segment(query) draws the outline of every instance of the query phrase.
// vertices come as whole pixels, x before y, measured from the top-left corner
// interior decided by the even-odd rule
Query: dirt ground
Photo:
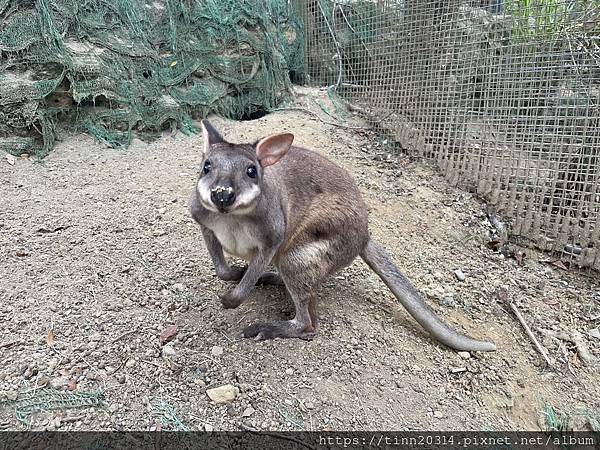
[[[257,120],[235,123],[215,118],[214,122],[231,141],[250,141],[275,131],[292,131],[298,144],[323,153],[353,173],[369,205],[372,234],[387,247],[393,258],[443,318],[474,337],[493,339],[499,348],[496,353],[461,355],[434,342],[406,313],[379,279],[360,260],[330,280],[320,292],[321,331],[313,341],[281,340],[258,342],[240,339],[239,332],[251,322],[290,317],[294,308],[281,287],[257,287],[249,300],[236,310],[223,310],[216,296],[231,287],[216,278],[197,225],[191,219],[186,205],[198,171],[201,136],[167,135],[149,145],[138,140],[127,150],[111,150],[84,135],[66,138],[41,164],[30,159],[0,160],[0,321],[0,429],[123,430],[169,429],[210,430],[264,429],[281,430],[544,430],[555,418],[565,428],[588,429],[598,426],[600,403],[599,345],[600,277],[584,276],[545,262],[550,256],[527,249],[523,265],[488,248],[491,226],[487,220],[484,205],[468,193],[452,187],[430,167],[391,150],[375,133],[330,126],[301,111],[280,111]],[[102,391],[103,406],[48,409],[19,422],[14,411],[20,399],[56,388],[67,396]],[[555,368],[548,368],[498,293],[503,287],[549,352]],[[209,399],[206,390],[229,384],[238,389],[236,399],[220,406]],[[569,335],[581,333],[583,348],[544,332],[539,328]],[[160,345],[159,334],[176,323],[178,333],[168,344]],[[592,357],[586,366],[581,358],[586,346]],[[464,282],[456,278],[456,268],[464,272]]]

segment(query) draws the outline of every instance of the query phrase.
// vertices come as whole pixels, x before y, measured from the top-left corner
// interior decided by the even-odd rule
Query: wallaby
[[[236,287],[220,297],[224,308],[237,308],[248,296],[254,286],[261,283],[285,285],[295,305],[295,318],[288,320],[253,324],[244,330],[242,336],[259,340],[280,337],[312,338],[317,330],[317,290],[328,276],[348,266],[359,255],[382,280],[420,325],[442,343],[454,349],[468,351],[494,351],[494,343],[472,339],[457,332],[439,318],[397,268],[382,246],[369,236],[367,207],[356,184],[348,172],[315,152],[292,145],[295,136],[289,133],[269,135],[253,144],[233,144],[225,141],[218,132],[207,120],[202,120],[203,150],[200,176],[190,202],[190,213],[201,228],[205,243],[219,278],[226,281],[239,281]],[[225,259],[224,252],[248,261],[247,267],[231,267]],[[265,272],[271,263],[279,272]]]

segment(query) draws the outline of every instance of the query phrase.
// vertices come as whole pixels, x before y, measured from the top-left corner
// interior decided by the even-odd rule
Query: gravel
[[[281,340],[262,342],[240,339],[239,332],[251,322],[291,318],[294,308],[282,289],[273,286],[257,287],[246,303],[234,310],[223,310],[217,296],[232,286],[217,279],[198,230],[185,206],[199,166],[200,136],[165,136],[149,145],[136,140],[128,151],[108,149],[85,135],[64,139],[41,165],[18,157],[13,165],[0,160],[0,188],[4,196],[0,223],[0,319],[4,327],[0,343],[0,401],[47,384],[63,390],[75,379],[74,392],[103,392],[105,408],[53,410],[30,417],[31,430],[155,430],[158,422],[151,406],[160,399],[189,430],[238,430],[243,424],[258,429],[286,430],[367,429],[538,429],[540,413],[545,404],[571,411],[600,409],[600,376],[594,368],[581,365],[574,348],[552,339],[544,343],[557,363],[556,372],[549,372],[514,318],[496,296],[499,286],[506,286],[508,299],[517,302],[533,330],[540,326],[560,332],[579,330],[593,356],[600,357],[598,338],[587,332],[598,327],[600,288],[597,276],[586,277],[541,263],[547,256],[528,248],[523,266],[488,249],[489,232],[484,207],[474,196],[449,185],[429,165],[414,162],[369,131],[357,132],[325,125],[298,111],[271,114],[257,120],[237,123],[213,120],[228,139],[248,142],[277,131],[294,131],[297,144],[316,149],[353,172],[370,208],[371,231],[440,316],[471,336],[495,340],[498,352],[463,356],[436,343],[410,318],[386,288],[361,260],[327,281],[319,292],[320,329],[313,341]],[[0,422],[15,430],[26,429],[10,408],[0,408]],[[224,386],[236,395],[225,404],[210,400],[208,391]],[[313,109],[306,99],[324,94],[301,88],[300,106]],[[159,335],[175,323],[178,331],[162,346]],[[52,346],[46,341],[50,329],[55,337]],[[459,267],[465,278],[453,273]]]

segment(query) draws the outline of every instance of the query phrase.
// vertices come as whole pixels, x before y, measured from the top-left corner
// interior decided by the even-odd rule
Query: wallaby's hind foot
[[[308,340],[312,339],[316,335],[316,331],[309,327],[310,331],[307,331],[307,327],[294,320],[288,320],[286,321],[279,321],[256,323],[249,326],[242,332],[242,337],[247,338],[253,338],[256,340],[267,340],[277,338],[298,338]]]
[[[256,284],[259,285],[267,285],[280,286],[284,286],[284,283],[282,279],[278,273],[274,272],[265,272],[259,279]]]

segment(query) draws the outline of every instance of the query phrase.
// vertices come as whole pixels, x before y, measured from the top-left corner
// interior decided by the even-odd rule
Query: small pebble
[[[458,354],[461,358],[465,359],[469,359],[470,357],[471,356],[469,352],[463,351],[459,351]]]
[[[243,411],[242,416],[243,417],[248,417],[255,413],[255,409],[251,406],[249,406]]]
[[[172,357],[176,355],[176,351],[171,345],[167,344],[162,349],[162,356],[165,357]]]
[[[224,351],[222,347],[218,346],[213,346],[211,350],[212,357],[213,356],[219,356],[223,355]]]
[[[69,378],[65,376],[61,376],[50,380],[50,384],[53,388],[58,389],[60,389],[67,386],[69,382]]]
[[[292,368],[289,368],[285,370],[285,374],[288,375],[293,375],[294,372]]]
[[[454,273],[456,277],[459,281],[464,281],[466,277],[465,276],[461,269],[456,269],[454,272]]]

